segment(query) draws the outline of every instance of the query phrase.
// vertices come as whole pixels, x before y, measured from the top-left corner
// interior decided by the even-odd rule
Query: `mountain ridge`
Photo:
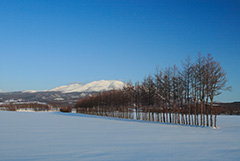
[[[28,93],[45,92],[60,92],[65,93],[82,92],[93,92],[108,91],[114,89],[121,89],[126,84],[121,81],[117,80],[98,80],[100,81],[95,81],[82,85],[84,84],[78,83],[74,83],[67,85],[63,85],[52,89],[41,91],[30,90],[22,91],[24,93]]]

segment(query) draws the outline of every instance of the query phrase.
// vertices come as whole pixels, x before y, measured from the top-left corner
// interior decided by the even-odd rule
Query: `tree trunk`
[[[197,125],[197,105],[196,100],[194,101],[195,105],[195,125]]]
[[[211,102],[210,115],[210,125],[212,128],[213,124],[213,117],[212,119],[213,113],[213,99],[211,97]]]
[[[214,124],[215,129],[217,126],[216,127],[217,117],[217,113],[215,113]]]
[[[207,126],[209,126],[209,122],[208,113],[208,99],[207,97],[206,104],[206,114],[207,122]]]
[[[201,126],[203,126],[203,105],[201,100]]]
[[[190,103],[188,99],[188,125],[192,124],[191,123],[190,116],[191,115],[190,112],[191,114],[190,109]]]

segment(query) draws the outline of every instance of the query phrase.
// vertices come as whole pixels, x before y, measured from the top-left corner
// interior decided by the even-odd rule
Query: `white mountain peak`
[[[99,81],[95,81],[88,83],[84,85],[83,85],[80,83],[73,83],[69,85],[65,85],[63,86],[57,87],[53,89],[47,90],[50,91],[57,91],[65,93],[78,92],[91,92],[95,91],[96,92],[105,91],[113,89],[119,89],[123,88],[124,84],[122,81],[114,80],[101,80]]]
[[[25,91],[21,91],[24,93],[35,93],[39,91],[34,90],[27,90]]]

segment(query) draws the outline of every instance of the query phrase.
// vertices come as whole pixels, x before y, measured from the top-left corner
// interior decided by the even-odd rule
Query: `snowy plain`
[[[218,129],[203,127],[199,127],[175,125],[163,124],[132,120],[124,120],[113,118],[102,117],[71,113],[49,112],[14,112],[0,111],[0,161],[21,161],[36,160],[51,161],[55,160],[68,161],[90,160],[105,161],[109,160],[114,161],[122,160],[137,161],[153,160],[160,161],[175,160],[179,161],[183,160],[194,161],[192,160],[220,161],[222,160],[227,161],[240,160],[240,116],[218,116]]]

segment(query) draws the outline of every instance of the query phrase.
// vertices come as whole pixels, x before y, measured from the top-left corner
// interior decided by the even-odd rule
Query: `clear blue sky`
[[[225,92],[216,99],[223,101],[240,101],[240,69],[239,65],[240,57],[240,1],[202,0],[167,0],[163,1],[159,0],[78,0],[55,0],[0,0],[0,7],[0,87],[3,91],[36,90],[43,90],[78,81],[85,82],[104,79],[109,80],[142,81],[144,76],[155,71],[157,65],[163,68],[173,64],[181,65],[181,61],[189,54],[195,60],[199,51],[203,54],[211,53],[214,58],[220,62],[227,73],[228,85],[232,85],[232,92]]]

